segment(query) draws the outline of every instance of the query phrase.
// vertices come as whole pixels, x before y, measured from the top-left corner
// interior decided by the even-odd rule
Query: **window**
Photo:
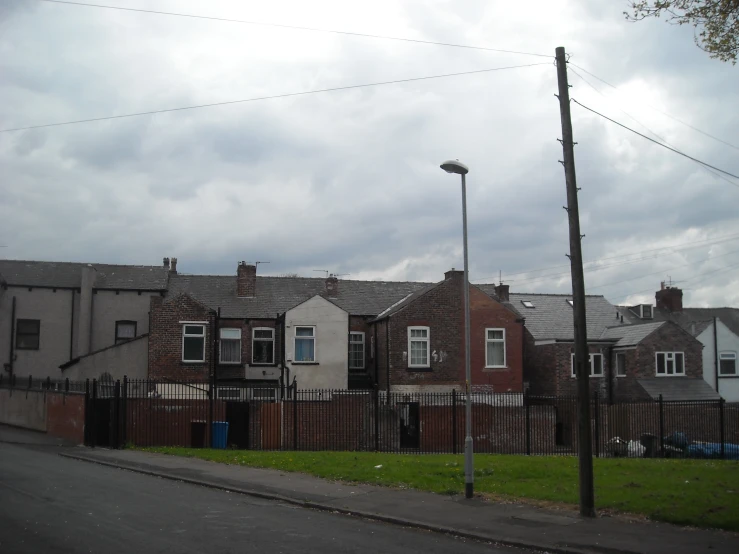
[[[205,324],[183,324],[183,331],[182,362],[205,362]]]
[[[32,319],[17,319],[16,332],[16,349],[21,350],[39,350],[40,334],[40,320]]]
[[[626,377],[626,355],[623,353],[616,353],[616,377]]]
[[[294,361],[298,363],[314,362],[316,361],[315,348],[315,327],[311,326],[295,326],[295,352]]]
[[[531,309],[535,308],[534,304],[530,301],[526,300],[522,300],[521,302],[524,307],[527,308]]]
[[[429,367],[429,353],[430,349],[429,342],[429,327],[408,327],[408,345],[409,367]]]
[[[684,375],[684,356],[683,352],[656,352],[656,372],[657,376]]]
[[[570,306],[574,308],[574,303],[573,299],[567,299],[566,301]]]
[[[252,364],[274,364],[274,329],[270,328],[254,328],[252,339]]]
[[[225,364],[239,364],[241,361],[241,328],[221,328],[219,332],[220,334],[220,363]]]
[[[499,368],[506,367],[505,334],[505,329],[491,329],[489,327],[486,331],[486,357],[485,368]]]
[[[736,362],[737,354],[734,352],[719,352],[719,376],[737,376],[737,369]]]
[[[115,344],[129,340],[136,337],[137,326],[137,322],[133,321],[122,320],[116,322],[115,327]]]
[[[599,353],[589,354],[590,372],[590,377],[598,377],[603,375],[603,355]],[[575,356],[573,352],[571,355],[571,365],[572,377],[576,377],[575,366]]]
[[[364,346],[365,334],[362,332],[351,332],[349,338],[349,369],[364,369],[365,364],[364,361]]]

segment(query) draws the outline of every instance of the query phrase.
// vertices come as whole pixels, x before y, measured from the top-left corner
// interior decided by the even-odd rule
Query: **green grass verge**
[[[637,459],[612,459],[594,459],[596,502],[598,508],[643,515],[655,520],[679,524],[739,531],[739,466],[736,462],[711,460]],[[404,455],[377,453],[333,452],[273,452],[156,447],[140,450],[202,459],[216,462],[305,473],[328,479],[421,490],[444,494],[457,494],[464,490],[463,456],[459,455]],[[576,505],[578,501],[577,477],[578,473],[577,459],[573,457],[538,457],[491,455],[475,455],[475,491],[502,498],[535,500]]]

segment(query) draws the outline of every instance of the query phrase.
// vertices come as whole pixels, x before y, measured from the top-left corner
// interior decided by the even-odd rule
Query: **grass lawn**
[[[679,524],[739,531],[739,463],[730,461],[662,459],[609,459],[594,459],[596,508],[647,516],[651,519]],[[275,452],[155,447],[141,450],[203,459],[218,462],[306,473],[328,479],[396,487],[411,488],[445,494],[463,493],[464,488],[463,456],[459,455],[404,455],[377,453],[339,452]],[[477,454],[475,458],[475,491],[498,498],[546,501],[576,505],[578,501],[578,467],[576,457],[532,457]]]

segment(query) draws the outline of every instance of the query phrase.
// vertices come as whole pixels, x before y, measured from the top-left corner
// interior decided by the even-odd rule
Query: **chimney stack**
[[[677,287],[667,286],[662,281],[660,290],[656,292],[655,296],[657,309],[664,309],[670,312],[681,312],[683,308],[682,303],[683,291]]]
[[[454,269],[453,267],[452,269],[446,272],[445,273],[445,280],[456,278],[462,279],[464,275],[464,271]]]
[[[329,298],[336,298],[338,295],[338,279],[335,275],[331,274],[325,281],[326,293]]]
[[[509,285],[505,285],[501,283],[495,286],[495,293],[498,298],[501,302],[509,302]]]
[[[163,268],[166,269],[170,269],[170,260],[168,257],[164,257],[163,260]]]
[[[247,264],[245,261],[241,261],[238,265],[237,270],[237,297],[255,297],[256,293],[256,265]]]
[[[170,272],[173,273],[177,274],[177,259],[178,258],[174,257],[172,259],[171,257]]]

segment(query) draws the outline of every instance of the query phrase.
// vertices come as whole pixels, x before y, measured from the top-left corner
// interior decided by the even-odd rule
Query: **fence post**
[[[457,454],[457,396],[456,389],[452,389],[452,450],[453,454]]]
[[[660,456],[664,456],[664,414],[663,397],[661,393],[659,396],[659,436],[660,452]]]
[[[32,387],[33,382],[32,377],[33,376],[29,375],[28,382],[28,389],[30,390]]]
[[[125,374],[123,379],[122,402],[122,412],[123,412],[121,428],[121,444],[125,447],[127,440],[127,408],[128,386],[128,380]]]
[[[96,417],[96,410],[97,388],[97,380],[93,379],[92,383],[91,418],[91,436],[90,446],[94,448],[96,445],[97,424]]]
[[[594,402],[595,436],[594,435],[595,443],[595,457],[598,458],[600,453],[600,430],[599,397],[597,389],[593,396]]]
[[[530,456],[531,454],[531,440],[530,417],[530,412],[529,393],[528,389],[525,388],[523,398],[525,409],[525,430],[526,450],[526,454]]]
[[[297,384],[295,381],[293,384],[292,396],[293,394],[293,450],[298,451],[298,427],[297,410]]]
[[[16,385],[16,376],[14,372],[11,377],[11,388],[15,387]]]
[[[116,380],[114,388],[113,413],[111,446],[116,449],[120,449],[120,399],[121,395],[120,384],[120,380]]]
[[[67,393],[69,392],[70,382],[68,377],[66,378],[65,379],[65,393]]]
[[[380,442],[379,437],[379,390],[377,385],[373,388],[374,428],[374,448],[375,452],[379,452],[379,446]]]
[[[84,443],[87,447],[90,443],[90,429],[89,420],[91,412],[90,401],[90,382],[88,377],[85,382],[85,397],[84,406],[85,410],[84,421],[83,433],[84,437]]]
[[[209,408],[207,425],[206,436],[210,439],[208,442],[209,448],[213,448],[213,426],[214,404],[214,377],[212,374],[209,378]]]
[[[725,444],[724,421],[724,409],[725,399],[720,397],[719,402],[719,412],[720,434],[720,451],[721,459],[725,459]]]
[[[46,389],[47,391],[51,389],[51,380],[49,376],[47,376],[46,381]]]

